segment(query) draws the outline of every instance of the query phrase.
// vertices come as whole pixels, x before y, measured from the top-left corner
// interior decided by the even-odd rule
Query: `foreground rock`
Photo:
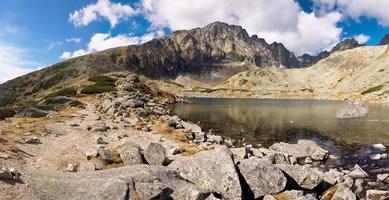
[[[347,102],[347,103],[340,107],[337,112],[336,115],[337,118],[341,119],[354,118],[358,118],[365,117],[368,113],[368,109],[367,105],[361,102]]]
[[[297,165],[280,164],[276,166],[278,167],[285,173],[289,176],[301,187],[307,189],[313,189],[317,186],[322,182],[322,177],[315,171],[308,167]]]
[[[296,158],[303,158],[310,157],[311,159],[320,161],[325,159],[328,155],[328,151],[322,148],[314,142],[309,140],[298,140],[298,144],[294,144],[282,143],[284,142],[273,144],[273,145],[269,147],[269,149],[282,153],[290,155]]]
[[[238,166],[240,172],[244,180],[250,188],[244,193],[253,193],[253,198],[257,199],[258,198],[267,194],[275,194],[281,192],[285,187],[287,183],[287,179],[279,168],[274,165],[272,165],[268,162],[255,159],[246,159],[242,160]]]
[[[166,150],[164,146],[158,143],[151,143],[146,150],[144,154],[144,156],[148,164],[153,165],[164,165],[168,163],[168,160],[166,156]]]
[[[369,200],[387,200],[389,197],[389,191],[373,190],[368,190],[366,194],[366,199]]]
[[[220,148],[219,149],[211,150],[198,153],[192,156],[179,158],[173,161],[169,166],[170,168],[178,171],[183,178],[195,184],[202,191],[207,193],[212,192],[220,194],[223,199],[241,199],[242,193],[238,175],[235,168],[231,153],[227,148]]]
[[[127,142],[129,143],[125,143],[121,148],[119,148],[118,152],[120,155],[121,160],[122,160],[125,165],[131,165],[144,164],[144,163],[139,145],[138,145],[131,143]]]
[[[20,173],[14,168],[8,168],[4,166],[0,169],[0,180],[17,180],[15,181],[19,180],[20,176]]]
[[[174,172],[162,166],[136,165],[138,166],[125,167],[93,172],[65,173],[34,170],[27,170],[30,177],[29,187],[30,186],[32,195],[35,199],[56,200],[66,200],[70,199],[75,200],[92,199],[96,200],[111,199],[119,200],[122,199],[167,199],[171,198],[176,199],[205,199],[205,195],[198,190],[194,185],[182,179]]]

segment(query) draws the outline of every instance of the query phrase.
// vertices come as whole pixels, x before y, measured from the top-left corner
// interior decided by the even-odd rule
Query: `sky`
[[[321,51],[330,49],[341,40],[352,37],[368,45],[376,45],[385,34],[389,33],[389,0],[215,0],[63,0],[59,1],[47,0],[0,0],[0,83],[32,71],[43,68],[67,59],[119,46],[143,43],[157,37],[167,35],[173,31],[204,26],[215,21],[222,21],[231,24],[240,25],[247,30],[250,35],[255,34],[269,42],[281,42],[298,56],[304,53],[315,54]]]

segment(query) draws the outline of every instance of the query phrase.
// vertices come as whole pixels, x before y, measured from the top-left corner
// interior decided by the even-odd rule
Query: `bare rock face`
[[[176,175],[174,171],[168,170],[166,167],[160,166],[136,165],[138,166],[133,166],[104,170],[100,171],[71,173],[56,172],[33,170],[28,170],[29,182],[29,186],[31,189],[31,195],[37,199],[58,200],[63,200],[72,199],[76,200],[91,199],[99,200],[108,199],[164,199],[205,199],[204,194],[197,190],[195,186]]]
[[[361,46],[354,38],[350,38],[352,39],[346,39],[336,45],[336,46],[332,48],[331,53],[338,51],[342,51],[344,50],[351,49]]]
[[[183,178],[195,184],[204,193],[215,192],[221,195],[223,199],[241,199],[242,193],[238,175],[235,168],[231,153],[227,148],[220,148],[218,149],[201,152],[191,156],[178,158],[169,165],[169,168],[176,170]]]
[[[367,115],[369,110],[368,109],[367,105],[361,102],[348,102],[339,108],[336,114],[336,117],[340,119],[357,118],[365,117]]]
[[[249,187],[249,191],[253,193],[255,199],[256,199],[267,194],[275,194],[280,192],[286,187],[287,180],[283,173],[279,168],[274,165],[269,164],[268,162],[264,162],[254,158],[255,159],[248,159],[242,160],[238,166],[240,172],[245,181]]]

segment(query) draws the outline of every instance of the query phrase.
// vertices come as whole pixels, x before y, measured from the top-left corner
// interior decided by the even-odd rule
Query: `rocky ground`
[[[367,172],[360,166],[356,165],[350,168],[328,168],[325,163],[338,161],[338,158],[312,141],[299,140],[297,144],[277,143],[267,148],[258,146],[247,145],[243,147],[235,147],[232,140],[205,132],[198,125],[184,121],[169,113],[169,104],[183,101],[173,95],[154,89],[146,85],[136,77],[130,76],[116,81],[117,91],[74,99],[66,97],[55,97],[38,107],[19,110],[17,116],[0,122],[0,168],[0,199],[165,199],[265,199],[269,200],[300,199],[389,199],[388,185],[389,181],[389,168],[383,168],[373,173]],[[378,159],[387,159],[388,148],[381,144],[372,146]]]

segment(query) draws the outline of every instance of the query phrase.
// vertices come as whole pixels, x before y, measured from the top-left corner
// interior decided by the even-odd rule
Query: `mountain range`
[[[281,43],[273,43],[269,44],[263,39],[255,35],[251,36],[241,27],[220,22],[214,22],[202,28],[196,28],[189,30],[176,31],[167,36],[157,38],[143,44],[115,48],[67,60],[43,69],[9,81],[0,85],[0,106],[11,104],[16,101],[32,101],[50,91],[69,86],[94,75],[115,72],[132,72],[156,80],[174,80],[180,77],[184,77],[211,87],[219,85],[235,75],[244,71],[270,67],[280,69],[303,68],[310,67],[322,60],[338,52],[363,46],[353,39],[347,39],[339,43],[330,51],[324,51],[315,56],[307,54],[297,57]],[[389,37],[385,37],[380,44],[386,44]]]

